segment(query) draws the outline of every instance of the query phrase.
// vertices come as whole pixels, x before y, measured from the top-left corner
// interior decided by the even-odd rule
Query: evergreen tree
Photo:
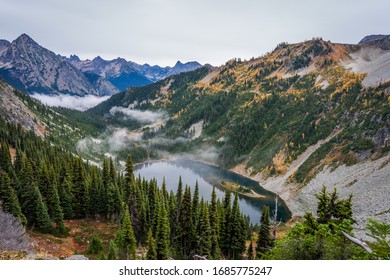
[[[205,255],[210,256],[211,244],[212,240],[210,239],[212,238],[210,225],[208,209],[207,204],[204,203],[202,207],[202,211],[200,217],[201,217],[199,221],[199,228],[200,230],[198,240],[199,240],[198,245],[198,253],[201,255]]]
[[[199,219],[200,213],[202,210],[203,209],[198,209],[199,201],[199,192],[198,181],[196,180],[195,188],[193,197],[192,202],[192,212],[193,216],[192,217],[193,223],[195,228],[197,228],[197,223]]]
[[[33,176],[33,172],[31,164],[26,155],[24,154],[22,158],[22,167],[20,173],[19,192],[22,210],[27,219],[28,225],[33,225],[37,228],[43,232],[47,232],[51,230],[51,225],[50,218],[47,211],[47,208],[43,200],[37,185],[36,181]]]
[[[113,157],[110,157],[109,161],[109,165],[110,171],[109,169],[110,175],[110,182],[111,182],[116,185],[116,173],[114,165],[112,158]]]
[[[169,194],[167,190],[166,185],[165,177],[163,177],[162,186],[162,188],[161,188],[164,198],[164,199],[166,203],[169,199]],[[168,206],[168,209],[167,210],[169,209],[169,207],[168,203],[166,206]],[[169,213],[171,211],[167,211]]]
[[[109,249],[107,257],[107,260],[117,260],[118,258],[118,250],[116,245],[114,241],[112,240],[110,240]]]
[[[97,214],[99,213],[99,183],[98,172],[96,167],[92,167],[91,172],[91,182],[88,188],[88,198],[89,196],[88,203],[88,214],[93,217]]]
[[[223,202],[221,214],[220,239],[220,246],[222,253],[226,256],[230,256],[231,242],[231,227],[232,229],[231,220],[231,193],[228,189],[225,193],[225,197]]]
[[[5,142],[4,143],[0,143],[0,172],[3,171],[7,172],[11,180],[15,180],[15,174],[11,159],[10,150],[10,149],[9,145]]]
[[[11,181],[8,175],[9,174],[4,171],[0,171],[0,196],[1,206],[5,212],[9,213],[18,218],[18,219],[21,223],[25,225],[27,222],[26,218],[23,214],[16,194],[14,190],[11,186]]]
[[[87,192],[84,172],[81,159],[77,157],[75,164],[73,180],[72,196],[73,200],[73,212],[75,217],[78,218],[85,218],[86,212],[87,206],[88,208],[87,201],[87,195],[86,197]]]
[[[125,212],[120,230],[119,231],[119,242],[118,246],[122,257],[125,257],[125,259],[135,259],[136,245],[136,241],[133,228],[132,225],[128,207],[126,206]]]
[[[101,251],[98,257],[98,260],[106,260],[106,257],[103,251]]]
[[[99,237],[95,236],[92,236],[89,241],[89,246],[87,250],[87,253],[92,254],[98,254],[103,251],[103,246],[102,242]]]
[[[252,260],[254,259],[253,242],[252,238],[251,237],[247,253],[248,259],[248,260]]]
[[[135,182],[134,173],[134,169],[131,155],[129,154],[126,162],[125,169],[125,175],[123,187],[124,201],[126,202],[129,200],[130,194],[132,190],[130,189],[134,188]]]
[[[211,240],[211,248],[210,250],[211,258],[215,259],[219,259],[220,255],[219,240],[219,230],[218,215],[217,204],[215,187],[213,187],[212,196],[211,194],[210,214],[210,218]]]
[[[156,242],[153,236],[151,229],[148,234],[147,245],[147,250],[146,259],[149,260],[156,260],[157,258]]]
[[[107,158],[104,158],[103,163],[102,173],[103,179],[103,183],[106,188],[108,188],[108,187],[110,180],[111,176],[110,178],[110,173],[108,163],[106,159]]]
[[[53,178],[46,188],[46,195],[47,193],[46,204],[48,209],[48,213],[52,221],[56,222],[56,228],[58,232],[63,233],[65,232],[64,218],[64,214],[60,204],[60,199],[59,197],[57,183],[55,179]]]
[[[196,240],[195,235],[195,230],[192,219],[192,211],[191,192],[189,187],[187,186],[185,190],[181,204],[180,214],[179,219],[177,226],[176,237],[177,240],[176,245],[176,249],[180,256],[188,259],[190,255],[193,251]]]
[[[119,214],[122,204],[120,193],[118,188],[115,183],[110,182],[108,185],[107,190],[107,210],[110,217],[108,218],[113,221]]]
[[[349,220],[353,223],[354,221],[352,217],[352,205],[351,201],[353,196],[351,194],[348,199],[343,200],[339,200],[338,194],[335,188],[333,192],[329,193],[324,185],[320,193],[315,195],[318,200],[317,209],[317,222],[320,224],[330,224],[331,229],[333,228],[333,224],[340,224],[344,219]]]
[[[235,194],[235,198],[233,203],[231,219],[231,230],[230,239],[231,237],[230,253],[232,258],[235,259],[241,256],[241,254],[245,251],[246,235],[244,220],[240,212],[238,201],[238,194],[237,191]]]
[[[157,259],[160,260],[166,260],[169,258],[170,238],[170,227],[167,213],[163,203],[161,203],[159,212],[158,223],[156,233],[156,245]]]
[[[66,176],[60,184],[58,188],[58,193],[60,201],[60,204],[63,211],[64,217],[66,219],[72,219],[73,217],[73,212],[72,199],[71,190],[73,185],[70,179]]]
[[[180,215],[181,205],[183,193],[183,185],[181,176],[180,175],[179,180],[178,187],[176,195],[177,205],[177,209],[179,210],[177,214],[177,217],[181,216]]]
[[[42,197],[39,191],[38,187],[34,186],[32,192],[33,190],[31,197],[32,198],[31,202],[30,202],[35,211],[34,212],[35,217],[34,218],[34,224],[36,228],[43,232],[50,232],[52,228],[50,219],[49,215],[47,211],[47,208],[43,201]]]
[[[263,206],[263,208],[260,223],[260,227],[259,234],[257,242],[256,253],[258,258],[261,258],[264,253],[266,253],[272,248],[273,244],[273,239],[271,235],[270,228],[270,218],[269,207],[267,206]]]
[[[46,204],[48,208],[49,214],[51,211],[51,205],[49,205],[47,201],[49,197],[48,189],[50,184],[52,183],[50,179],[48,169],[45,163],[43,162],[42,161],[38,174],[38,186],[43,199]]]

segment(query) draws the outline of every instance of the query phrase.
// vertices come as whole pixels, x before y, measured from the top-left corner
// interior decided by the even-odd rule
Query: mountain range
[[[318,38],[294,44],[282,43],[266,55],[248,60],[234,59],[219,67],[206,65],[191,71],[168,77],[148,85],[126,89],[85,112],[80,112],[57,108],[47,108],[37,101],[25,97],[4,83],[0,83],[0,113],[9,122],[17,123],[58,145],[63,145],[87,159],[98,162],[107,155],[107,146],[116,146],[109,152],[121,163],[129,153],[135,162],[185,155],[213,163],[256,180],[265,188],[280,195],[294,215],[303,215],[305,211],[315,211],[315,203],[312,198],[324,185],[337,188],[342,199],[353,193],[353,209],[357,228],[363,230],[369,216],[385,222],[390,222],[389,200],[390,164],[390,52],[387,48],[388,35],[367,36],[359,44],[345,44],[335,43]],[[53,60],[64,61],[69,73],[91,73],[106,80],[130,65],[119,59],[109,62],[99,58],[89,61],[82,61],[74,56],[66,59],[58,56],[53,57],[42,50],[42,62],[50,56]],[[0,41],[0,50],[2,61],[19,49],[4,41]],[[29,114],[17,113],[16,106],[28,106]],[[37,71],[46,67],[38,65]],[[88,150],[89,143],[92,148],[90,154]]]
[[[60,94],[65,94],[83,96],[90,94],[99,96],[110,95],[130,87],[147,85],[171,75],[193,70],[201,66],[198,62],[193,62],[181,63],[179,60],[174,67],[169,67],[151,66],[147,64],[142,65],[120,58],[108,61],[103,59],[99,56],[92,60],[80,60],[75,54],[68,58],[57,54],[41,46],[26,34],[22,34],[18,38],[11,42],[4,40],[0,40],[0,77],[15,87],[32,94],[34,93],[55,95]]]

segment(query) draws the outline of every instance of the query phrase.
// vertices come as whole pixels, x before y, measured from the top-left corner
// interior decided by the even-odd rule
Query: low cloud
[[[31,96],[36,99],[49,106],[58,107],[62,107],[69,108],[81,111],[84,111],[95,106],[109,98],[109,96],[104,96],[100,97],[100,96],[89,95],[81,97],[77,96],[65,95],[64,94],[53,96],[54,95],[34,94]]]
[[[189,152],[185,153],[181,153],[173,154],[166,151],[160,151],[160,154],[163,158],[175,160],[176,159],[180,159],[197,160],[215,164],[218,161],[219,153],[218,149],[216,147],[209,145],[201,145],[201,146]]]
[[[149,123],[153,123],[159,120],[165,119],[169,118],[166,112],[160,111],[154,111],[144,110],[144,111],[136,109],[115,106],[110,109],[110,114],[113,115],[120,113],[130,118],[138,121],[141,123],[145,124]]]

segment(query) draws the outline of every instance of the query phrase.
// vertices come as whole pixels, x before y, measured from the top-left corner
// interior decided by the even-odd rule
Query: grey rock
[[[88,260],[90,259],[83,255],[73,255],[69,257],[64,260]]]

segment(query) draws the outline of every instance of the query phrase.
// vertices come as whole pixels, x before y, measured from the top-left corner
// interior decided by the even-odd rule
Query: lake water
[[[252,224],[260,223],[259,222],[263,205],[269,206],[272,214],[275,202],[274,203],[275,194],[266,190],[260,186],[258,182],[221,168],[200,162],[187,160],[171,160],[167,161],[159,161],[137,165],[134,171],[136,177],[140,175],[148,180],[155,178],[160,188],[164,177],[165,177],[166,185],[168,192],[172,190],[176,193],[180,175],[182,177],[183,185],[183,191],[185,185],[190,185],[192,195],[195,188],[196,179],[198,181],[199,189],[199,196],[209,201],[210,200],[213,186],[216,186],[216,194],[218,199],[223,200],[224,196],[224,191],[220,186],[221,181],[229,182],[233,182],[253,189],[255,192],[265,196],[264,198],[251,198],[239,195],[239,202],[240,210],[250,217]],[[287,207],[283,200],[279,199],[280,206],[278,208],[278,220],[286,221],[291,217],[291,213]],[[234,196],[231,197],[233,202]]]

